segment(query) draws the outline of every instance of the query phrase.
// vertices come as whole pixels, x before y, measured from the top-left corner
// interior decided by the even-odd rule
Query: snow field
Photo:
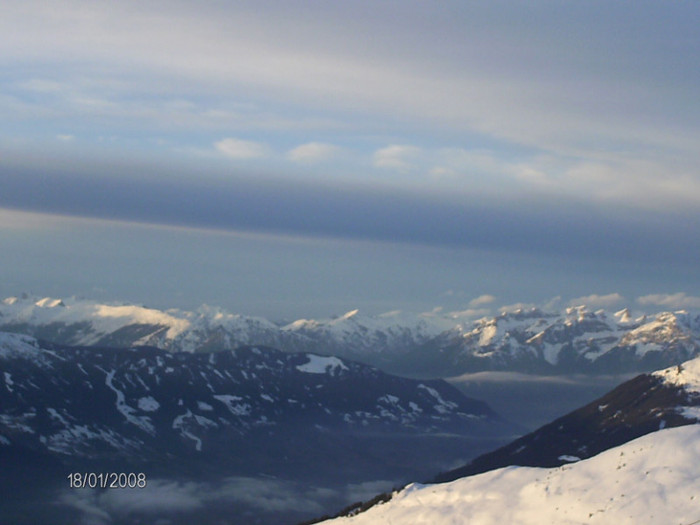
[[[412,484],[394,496],[392,500],[351,518],[338,518],[325,523],[356,525],[408,524],[415,525],[501,525],[505,523],[524,525],[558,525],[589,524],[642,525],[646,524],[689,525],[700,520],[700,424],[661,430],[577,463],[551,469],[523,467],[509,467],[443,484],[429,485]]]

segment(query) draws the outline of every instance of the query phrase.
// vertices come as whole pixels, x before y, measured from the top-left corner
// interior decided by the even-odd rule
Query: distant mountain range
[[[11,523],[140,523],[163,517],[173,523],[295,523],[378,492],[382,485],[434,478],[440,484],[410,486],[385,503],[355,517],[358,523],[410,522],[449,523],[455,511],[479,524],[478,516],[502,522],[502,516],[487,515],[492,494],[504,494],[514,502],[509,522],[534,521],[525,492],[558,523],[586,510],[590,519],[621,519],[625,501],[653,501],[651,471],[685,473],[688,489],[675,477],[668,484],[691,502],[700,473],[683,463],[695,460],[697,432],[671,430],[700,420],[700,357],[686,361],[699,353],[700,316],[683,311],[633,317],[627,312],[590,311],[582,306],[555,313],[524,309],[474,321],[438,314],[365,316],[355,311],[335,319],[298,321],[282,326],[260,318],[248,318],[206,306],[195,312],[161,311],[133,305],[105,305],[82,299],[8,298],[0,306],[0,346],[0,490],[7,496],[0,505],[0,521]],[[592,403],[512,442],[520,432],[481,402],[465,397],[444,381],[399,377],[358,361],[370,362],[417,376],[456,375],[465,371],[500,370],[547,373],[600,372],[663,369],[634,378]],[[145,472],[150,484],[144,492],[68,489],[67,475],[75,473]],[[656,510],[636,502],[628,514],[648,523]],[[659,460],[654,454],[684,446],[684,460]],[[693,505],[673,500],[679,523],[692,514]],[[619,490],[598,480],[612,480],[640,488]],[[608,504],[600,500],[602,486],[611,494]],[[592,504],[576,507],[589,493]],[[561,514],[568,505],[577,509]]]
[[[700,522],[700,422],[700,357],[680,365],[638,377],[621,385],[603,397],[497,450],[478,457],[465,466],[438,476],[431,485],[412,484],[393,494],[382,494],[370,503],[347,511],[354,518],[337,519],[338,523],[379,525],[394,523],[428,523],[438,525],[463,521],[476,524],[505,523],[533,524],[604,523],[674,523],[689,525]]]
[[[290,480],[337,491],[338,506],[342,500],[341,487],[373,480],[408,480],[482,452],[519,432],[482,402],[466,398],[443,380],[414,380],[390,375],[370,366],[330,356],[283,352],[268,347],[250,346],[216,352],[170,352],[152,347],[121,349],[98,347],[73,347],[38,341],[30,336],[0,332],[0,488],[8,496],[0,507],[0,522],[21,523],[19,516],[29,515],[28,522],[79,523],[81,502],[60,507],[60,498],[79,496],[90,491],[67,492],[69,473],[145,473],[149,481],[162,484],[223,483],[232,476],[258,480]],[[280,523],[279,510],[257,511],[256,521],[241,517],[253,507],[239,500],[230,523]],[[129,518],[116,509],[111,518],[134,524],[145,517]],[[199,515],[195,521],[218,523],[214,514],[208,520]],[[313,507],[297,514],[299,518],[313,515]],[[186,514],[178,517],[183,524],[194,518]],[[46,487],[47,495],[38,496],[37,487]]]
[[[282,326],[259,317],[247,317],[205,305],[196,311],[169,310],[163,311],[135,305],[108,305],[80,299],[58,299],[23,296],[5,299],[0,305],[0,330],[28,334],[40,339],[64,345],[113,347],[152,346],[174,352],[202,352],[234,349],[244,345],[270,346],[289,352],[309,352],[361,361],[394,373],[424,376],[452,376],[467,372],[498,370],[553,374],[564,373],[617,373],[653,370],[680,363],[700,354],[700,314],[682,311],[632,317],[628,309],[612,313],[601,310],[591,311],[584,306],[568,308],[560,312],[545,312],[538,309],[520,310],[474,321],[458,314],[412,314],[396,312],[370,317],[355,310],[335,319],[299,320]]]

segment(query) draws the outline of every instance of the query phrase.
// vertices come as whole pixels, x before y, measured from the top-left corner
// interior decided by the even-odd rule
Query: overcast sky
[[[697,1],[653,2],[412,2],[178,1],[53,3],[9,0],[0,9],[0,294],[13,295],[28,290],[40,295],[73,295],[191,308],[205,302],[245,313],[289,318],[337,314],[358,307],[372,313],[396,309],[465,309],[478,297],[491,297],[489,304],[542,303],[559,296],[562,304],[584,297],[607,307],[700,307],[700,151],[700,5]]]

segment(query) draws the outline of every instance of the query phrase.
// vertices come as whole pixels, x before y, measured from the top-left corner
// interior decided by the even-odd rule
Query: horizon
[[[374,318],[399,319],[403,316],[430,318],[453,319],[457,322],[473,322],[521,312],[537,311],[545,315],[568,314],[580,309],[586,312],[597,314],[603,312],[617,317],[626,313],[633,318],[670,313],[679,314],[699,312],[700,308],[695,299],[682,293],[670,294],[655,294],[628,299],[616,293],[604,295],[593,295],[565,300],[560,297],[554,297],[543,303],[527,303],[499,304],[497,297],[488,294],[477,297],[464,304],[462,309],[452,310],[437,306],[428,311],[391,310],[379,312],[368,312],[357,308],[342,312],[327,312],[319,316],[306,316],[287,318],[278,318],[255,315],[242,311],[232,311],[221,305],[203,303],[190,308],[161,305],[153,305],[117,299],[99,299],[77,295],[57,297],[41,295],[26,291],[21,293],[0,298],[3,304],[9,306],[19,303],[31,302],[33,306],[51,309],[60,305],[70,307],[72,303],[90,303],[115,307],[130,306],[147,310],[156,310],[177,317],[178,314],[206,314],[208,310],[244,317],[261,317],[281,327],[293,323],[306,320],[333,321],[357,316]]]

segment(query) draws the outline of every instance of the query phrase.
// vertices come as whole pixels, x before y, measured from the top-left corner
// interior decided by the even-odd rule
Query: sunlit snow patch
[[[655,372],[653,375],[662,379],[665,383],[681,387],[691,393],[700,393],[700,358],[696,358],[679,365]]]

